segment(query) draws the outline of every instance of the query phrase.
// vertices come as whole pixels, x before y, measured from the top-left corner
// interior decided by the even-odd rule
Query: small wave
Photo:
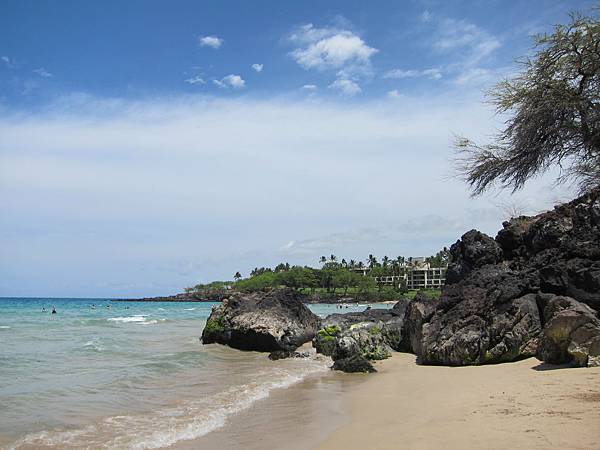
[[[146,315],[134,315],[136,316],[120,317],[116,317],[107,319],[107,320],[117,322],[127,323],[132,322],[142,322],[146,320]]]
[[[183,310],[188,311],[193,311],[197,309],[198,308],[192,307],[194,308],[186,308]]]
[[[22,447],[39,446],[54,446],[77,445],[75,441],[79,437],[84,436],[89,433],[93,433],[97,428],[92,425],[80,429],[64,431],[65,430],[55,431],[43,431],[25,436],[17,441],[7,449],[14,450]]]
[[[167,319],[147,319],[147,315],[134,315],[136,316],[120,317],[116,317],[107,319],[108,321],[120,323],[133,323],[143,325],[149,325],[167,321]]]
[[[91,350],[99,352],[102,352],[105,348],[99,344],[97,340],[90,340],[83,345],[83,348],[87,350]]]
[[[11,327],[9,326],[0,326],[0,329],[11,329]]]
[[[67,431],[63,430],[49,431],[27,435],[15,443],[11,448],[15,449],[34,446],[50,445],[59,447],[92,448],[127,448],[139,450],[167,447],[180,441],[196,439],[216,429],[223,427],[230,416],[251,407],[255,402],[268,397],[273,390],[288,387],[301,381],[312,374],[329,371],[328,363],[321,359],[310,359],[291,371],[273,367],[258,376],[256,380],[240,385],[233,386],[217,394],[197,400],[186,401],[175,407],[166,408],[149,414],[111,416],[97,423],[78,430]]]
[[[144,325],[157,324],[158,322],[158,320],[149,320],[147,321],[139,322],[139,324]]]

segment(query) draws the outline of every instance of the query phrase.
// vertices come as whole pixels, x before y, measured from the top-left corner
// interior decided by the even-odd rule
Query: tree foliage
[[[535,39],[535,55],[519,62],[522,69],[519,74],[496,85],[488,95],[500,114],[509,114],[504,129],[498,133],[493,143],[482,146],[467,138],[458,137],[455,145],[458,151],[457,165],[458,172],[470,186],[474,195],[478,195],[494,185],[518,190],[531,178],[546,172],[551,167],[556,165],[561,169],[557,182],[572,182],[583,192],[600,185],[600,24],[598,18],[572,14],[569,25],[557,25],[552,34],[539,35]]]
[[[204,295],[215,294],[224,294],[230,289],[247,292],[262,291],[284,286],[299,290],[308,288],[313,293],[318,287],[330,293],[336,294],[342,290],[345,296],[350,288],[362,293],[372,292],[376,288],[381,292],[387,281],[383,277],[396,276],[400,278],[412,263],[412,259],[399,256],[394,259],[384,255],[380,261],[371,253],[367,259],[369,268],[361,261],[341,259],[334,255],[327,257],[323,256],[318,260],[323,266],[319,269],[307,266],[298,266],[283,262],[273,268],[265,267],[255,267],[248,278],[243,278],[239,271],[234,274],[235,282],[229,281],[217,281],[207,284],[200,284],[185,289],[186,292]],[[445,246],[440,252],[425,259],[434,267],[442,267],[447,264],[448,256],[448,251]],[[394,289],[402,289],[402,281],[397,279]]]

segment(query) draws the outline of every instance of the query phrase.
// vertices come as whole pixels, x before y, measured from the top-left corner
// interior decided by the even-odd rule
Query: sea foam
[[[255,374],[252,381],[239,385],[231,386],[220,392],[211,396],[185,401],[175,406],[145,414],[112,416],[80,429],[46,431],[29,434],[13,444],[12,449],[45,446],[61,448],[126,448],[139,450],[166,447],[183,440],[196,439],[225,425],[229,417],[249,408],[257,401],[267,398],[274,389],[286,388],[301,381],[310,375],[329,371],[327,362],[320,358],[311,358],[304,360],[298,360],[290,367],[270,367]]]
[[[160,321],[161,323],[167,319],[147,319],[147,315],[136,315],[134,316],[120,317],[116,317],[107,319],[108,321],[120,323],[135,323],[143,325],[147,325],[156,324]]]

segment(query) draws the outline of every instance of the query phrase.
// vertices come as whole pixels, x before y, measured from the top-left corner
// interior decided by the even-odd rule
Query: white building
[[[402,268],[404,273],[400,275],[375,277],[376,282],[388,285],[393,285],[397,286],[404,283],[409,290],[432,289],[439,289],[445,284],[447,267],[433,268],[427,263],[423,257],[416,257],[410,258]],[[362,268],[357,270],[361,272],[366,276],[370,269],[368,268]]]

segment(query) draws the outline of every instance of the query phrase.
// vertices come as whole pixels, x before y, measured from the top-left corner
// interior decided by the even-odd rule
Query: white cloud
[[[430,68],[432,69],[427,69],[422,71],[421,74],[432,80],[437,80],[442,78],[442,74],[440,69],[434,68]]]
[[[53,74],[47,71],[43,68],[37,68],[39,69],[34,69],[33,72],[44,78],[48,78],[53,77]]]
[[[457,52],[463,55],[463,62],[471,66],[477,64],[501,46],[500,40],[476,25],[462,20],[456,20],[448,18],[442,18],[438,23],[437,31],[433,45],[435,49],[442,53]]]
[[[17,63],[14,60],[7,56],[2,56],[1,55],[0,60],[4,62],[7,68],[12,69],[16,68],[17,67]]]
[[[405,78],[418,77],[421,71],[415,70],[392,69],[388,71],[383,74],[382,78],[389,79],[400,79]]]
[[[204,79],[199,76],[194,76],[185,80],[185,82],[193,85],[194,84],[204,84],[206,83]]]
[[[353,96],[363,91],[358,84],[351,80],[342,78],[336,80],[327,87],[340,91],[344,95],[349,96]]]
[[[436,68],[429,68],[431,69],[419,70],[414,70],[393,69],[388,71],[383,74],[382,78],[389,79],[394,79],[413,78],[422,77],[427,78],[433,80],[438,80],[442,78],[442,73],[440,69]]]
[[[392,99],[398,99],[403,97],[403,95],[396,89],[392,90],[387,92],[387,97],[391,98]]]
[[[427,10],[426,10],[421,14],[420,18],[422,22],[427,23],[431,21],[433,17],[433,15]]]
[[[215,36],[202,36],[198,38],[198,42],[201,47],[210,47],[216,49],[220,48],[223,43],[223,39],[219,38]]]
[[[360,259],[371,253],[392,256],[428,255],[455,241],[461,233],[473,227],[492,234],[501,228],[502,215],[467,215],[468,209],[490,208],[490,198],[501,202],[502,195],[471,199],[464,184],[448,177],[452,131],[477,138],[494,132],[494,110],[472,94],[416,96],[406,93],[402,101],[380,99],[355,103],[324,99],[318,102],[251,98],[220,99],[197,95],[148,99],[141,101],[72,95],[28,113],[0,111],[0,247],[5,257],[0,258],[0,273],[5,274],[0,294],[115,296],[165,294],[202,281],[230,278],[237,269],[246,274],[255,266],[277,265],[287,249],[290,264],[316,264],[322,248],[334,245],[337,256]],[[540,178],[519,195],[541,201],[556,194]],[[169,288],[91,288],[99,281],[147,286],[156,283]],[[162,266],[184,260],[195,262],[191,270],[165,271]],[[383,192],[402,192],[411,189],[396,205]],[[294,240],[285,250],[279,247]]]
[[[367,45],[363,39],[351,31],[332,27],[316,28],[311,23],[301,27],[289,36],[289,40],[299,46],[289,54],[303,69],[330,70],[335,70],[347,76],[351,74],[358,75],[368,74],[371,70],[371,58],[378,50]]]
[[[453,81],[454,84],[461,86],[467,85],[470,86],[490,86],[497,82],[511,73],[511,68],[505,67],[507,68],[490,69],[478,67],[472,68],[467,67],[460,72]]]
[[[251,66],[253,70],[259,73],[262,72],[264,65],[262,64],[254,63],[256,64],[252,64],[252,66]]]
[[[302,86],[302,89],[313,92],[317,90],[318,89],[316,85],[312,84],[306,84]]]
[[[245,87],[245,81],[240,75],[231,74],[224,77],[220,80],[213,80],[213,83],[220,87],[224,88],[229,87],[236,89],[241,89]]]

